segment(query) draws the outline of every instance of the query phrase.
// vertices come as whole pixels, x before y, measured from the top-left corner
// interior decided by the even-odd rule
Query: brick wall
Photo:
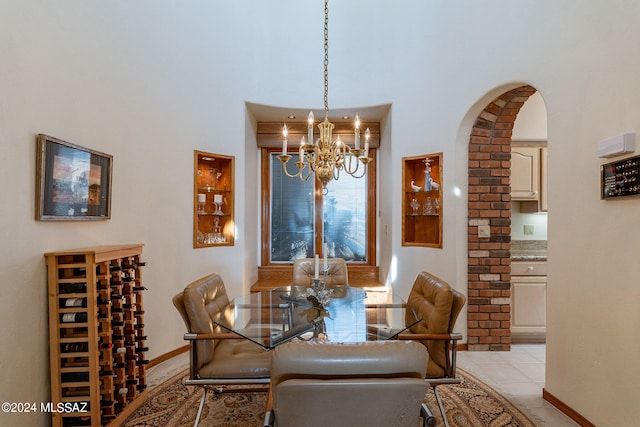
[[[536,90],[530,86],[523,86],[505,93],[486,106],[477,119],[471,132],[468,157],[468,326],[468,350],[493,351],[510,350],[511,343],[510,328],[511,313],[510,300],[510,237],[511,227],[510,168],[512,131],[517,114],[524,103]],[[481,225],[490,227],[490,238],[478,237],[478,229]]]

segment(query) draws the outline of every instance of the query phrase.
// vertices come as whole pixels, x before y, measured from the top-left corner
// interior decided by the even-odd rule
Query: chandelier
[[[329,122],[328,93],[328,0],[324,1],[324,121],[318,124],[319,137],[314,143],[314,134],[313,130],[314,120],[313,111],[308,114],[308,143],[302,135],[299,151],[298,160],[295,164],[297,171],[291,174],[287,168],[287,163],[293,157],[287,154],[287,125],[283,125],[283,139],[282,154],[278,156],[283,166],[284,173],[289,177],[293,178],[297,177],[306,182],[313,172],[322,185],[323,193],[327,192],[326,185],[333,179],[338,180],[341,170],[356,178],[362,178],[366,173],[368,164],[372,159],[368,157],[369,149],[370,130],[366,128],[365,135],[364,149],[360,147],[360,120],[357,113],[355,117],[355,144],[353,148],[342,142],[339,136],[334,142],[332,134],[335,125]]]

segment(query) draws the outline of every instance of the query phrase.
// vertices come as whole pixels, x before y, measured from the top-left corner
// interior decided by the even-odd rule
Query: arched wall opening
[[[511,285],[510,281],[511,267],[511,198],[510,194],[511,140],[516,117],[523,105],[537,90],[531,86],[524,85],[503,93],[486,106],[477,117],[471,130],[468,148],[468,260],[467,342],[469,350],[484,351],[509,351],[511,347]],[[478,236],[478,226],[490,226],[490,238],[482,238]]]

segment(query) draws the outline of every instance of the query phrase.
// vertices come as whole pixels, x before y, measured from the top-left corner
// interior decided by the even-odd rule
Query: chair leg
[[[423,426],[431,427],[435,427],[437,421],[430,409],[425,403],[422,403],[421,407],[420,414],[423,419]]]
[[[445,426],[446,427],[450,427],[444,408],[441,397],[437,390],[436,386],[433,386],[433,390],[439,407],[442,415]]]
[[[194,423],[194,427],[197,427],[202,413],[205,400],[206,400],[207,390],[206,386],[203,386],[203,394],[200,403],[196,418]]]

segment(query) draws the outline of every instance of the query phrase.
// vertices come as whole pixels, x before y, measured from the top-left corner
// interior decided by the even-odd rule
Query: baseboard
[[[595,425],[585,418],[580,414],[543,388],[543,399],[547,401],[578,424],[583,427],[595,427]]]
[[[151,360],[147,366],[147,369],[157,365],[178,355],[188,351],[189,349],[189,345],[185,345],[161,355]]]

